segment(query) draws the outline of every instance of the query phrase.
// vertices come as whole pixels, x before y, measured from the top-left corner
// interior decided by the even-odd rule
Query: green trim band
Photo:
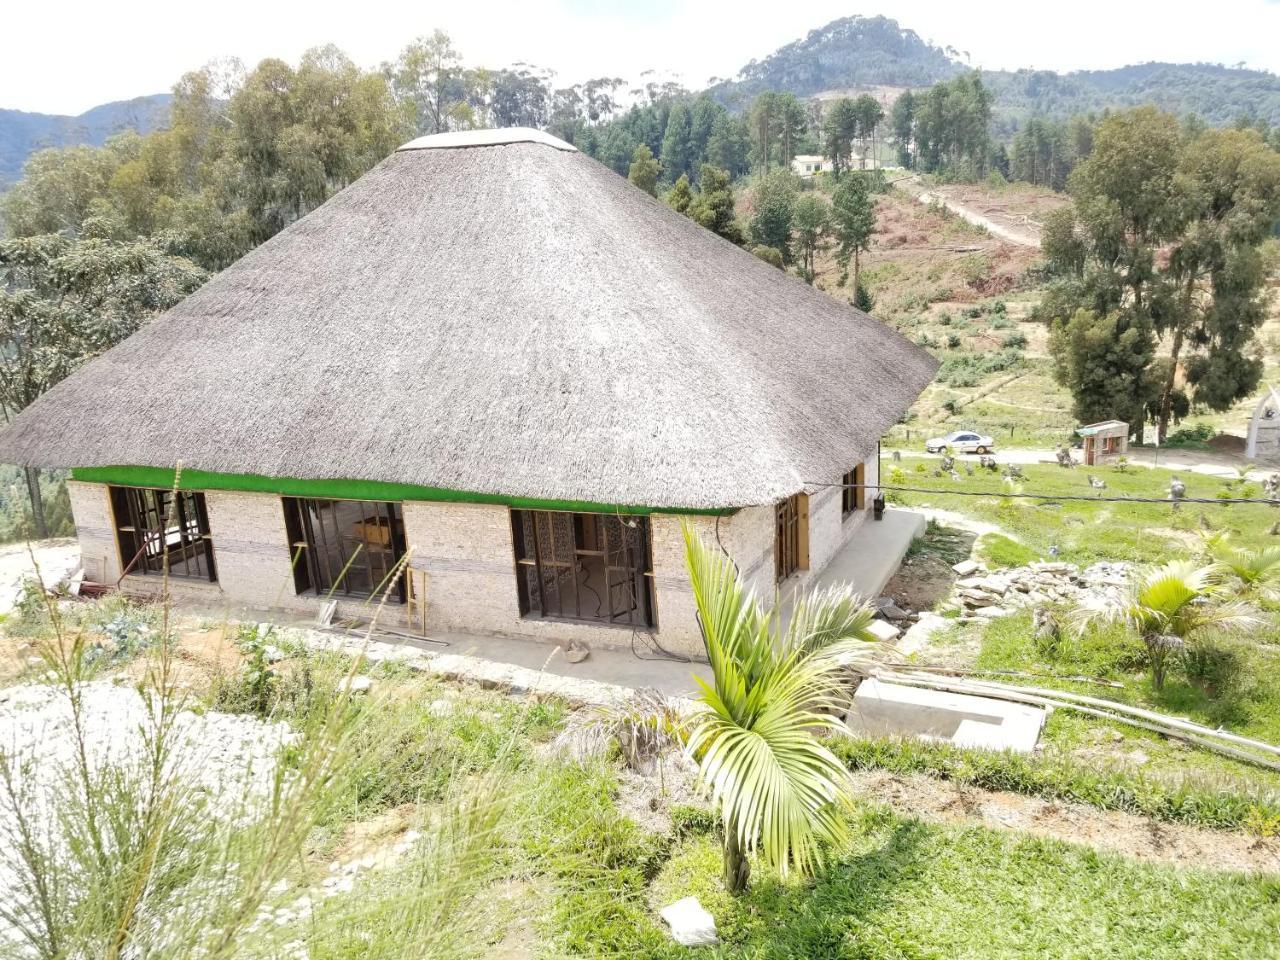
[[[182,469],[178,488],[186,490],[226,490],[271,493],[287,496],[350,500],[450,502],[503,505],[515,508],[642,515],[661,513],[689,515],[732,515],[735,509],[668,508],[576,501],[565,501],[469,492],[408,484],[365,480],[333,479],[303,479],[242,474],[231,474]],[[75,467],[71,472],[72,480],[133,487],[174,488],[175,473],[174,469],[142,466]]]

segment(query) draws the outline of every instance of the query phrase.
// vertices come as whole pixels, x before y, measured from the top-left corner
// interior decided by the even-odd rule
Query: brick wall
[[[726,550],[764,603],[774,598],[774,505],[746,508],[726,517],[651,515],[650,525],[657,632],[634,634],[630,628],[523,618],[519,614],[510,514],[506,506],[406,501],[402,506],[411,567],[427,573],[428,630],[435,633],[474,632],[557,640],[580,640],[596,646],[630,647],[655,641],[664,648],[681,653],[701,653],[701,640],[685,568],[681,521],[686,518],[703,539]],[[315,596],[295,594],[291,555],[280,497],[263,493],[210,491],[205,494],[219,582],[172,581],[175,598],[223,609],[234,615],[280,611],[311,618],[323,601]],[[120,562],[106,486],[72,481],[69,487],[83,557],[102,566],[108,584],[119,578]],[[871,507],[846,520],[841,519],[838,487],[817,489],[810,497],[810,569],[786,581],[784,595],[805,586],[864,521]],[[153,594],[160,590],[159,577],[129,576],[124,587],[132,593]],[[389,603],[380,616],[382,623],[404,627],[406,607]],[[368,615],[370,609],[358,601],[339,604],[338,615]],[[874,459],[868,464],[867,481],[876,483]]]

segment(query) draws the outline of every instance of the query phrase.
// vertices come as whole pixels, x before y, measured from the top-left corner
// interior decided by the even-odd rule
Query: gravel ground
[[[174,723],[174,773],[215,800],[209,808],[233,817],[268,797],[272,789],[277,752],[292,736],[287,723],[267,723],[250,717],[210,712],[201,714],[183,710]],[[28,684],[0,690],[0,750],[11,763],[20,804],[47,839],[53,839],[55,805],[51,801],[75,763],[76,752],[72,711],[65,691],[55,686]],[[104,680],[82,684],[82,715],[89,765],[94,770],[127,769],[145,759],[145,731],[153,726],[146,701],[136,688]],[[7,792],[0,791],[0,901],[14,889],[14,866],[4,852],[15,850],[16,807]],[[7,932],[0,923],[0,942]]]

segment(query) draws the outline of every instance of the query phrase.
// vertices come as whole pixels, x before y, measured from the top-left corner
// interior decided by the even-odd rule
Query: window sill
[[[567,624],[607,628],[653,634],[657,633],[657,626],[625,623],[613,621],[584,618],[560,617],[537,614],[521,614],[520,619],[525,622],[538,622]]]

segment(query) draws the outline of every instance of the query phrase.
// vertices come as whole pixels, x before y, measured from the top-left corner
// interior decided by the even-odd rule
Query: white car
[[[928,453],[937,453],[947,448],[954,453],[967,453],[986,454],[993,451],[995,446],[993,438],[968,431],[956,431],[944,437],[933,438],[926,441],[925,448]]]

